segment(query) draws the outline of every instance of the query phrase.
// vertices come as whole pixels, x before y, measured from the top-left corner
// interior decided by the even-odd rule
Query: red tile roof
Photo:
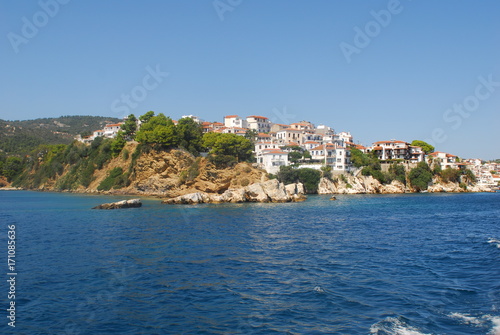
[[[259,116],[252,115],[247,117],[248,118],[255,118],[258,119],[256,118],[263,119],[269,119],[267,117]]]

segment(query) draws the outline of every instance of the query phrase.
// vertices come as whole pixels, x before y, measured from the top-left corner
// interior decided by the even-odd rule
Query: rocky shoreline
[[[213,203],[232,203],[255,202],[267,203],[270,202],[280,203],[289,202],[297,202],[306,200],[304,188],[301,183],[285,185],[274,179],[259,183],[255,183],[243,188],[229,189],[221,194],[208,193],[204,192],[195,192],[164,200],[162,203],[169,204],[190,204]]]

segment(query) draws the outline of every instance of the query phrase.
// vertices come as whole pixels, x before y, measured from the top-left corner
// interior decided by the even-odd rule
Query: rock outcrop
[[[221,194],[214,194],[202,192],[196,192],[164,200],[163,203],[168,204],[190,204],[213,203],[230,203],[253,202],[296,202],[305,200],[304,188],[301,183],[286,185],[275,180],[252,184],[243,188],[233,189],[229,189]]]
[[[115,209],[132,208],[141,207],[142,203],[140,199],[131,199],[129,200],[125,200],[117,202],[112,203],[108,203],[102,204],[91,209]]]
[[[318,194],[372,194],[385,193],[392,194],[409,192],[404,184],[398,181],[393,181],[391,184],[383,185],[377,180],[370,176],[362,176],[358,177],[350,176],[344,176],[344,178],[333,179],[336,181],[325,178],[321,178],[318,188]]]

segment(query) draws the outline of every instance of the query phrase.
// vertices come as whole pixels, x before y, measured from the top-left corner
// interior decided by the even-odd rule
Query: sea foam
[[[461,323],[466,324],[473,325],[477,327],[491,328],[487,334],[490,335],[500,335],[500,317],[496,316],[486,315],[479,317],[475,317],[465,313],[452,313],[447,316],[460,321]]]
[[[496,244],[497,248],[500,248],[500,240],[495,239],[491,238],[488,241],[488,243],[492,244]]]
[[[379,335],[431,335],[421,332],[416,328],[409,325],[403,320],[399,317],[388,317],[382,321],[375,324],[370,327],[370,334]]]

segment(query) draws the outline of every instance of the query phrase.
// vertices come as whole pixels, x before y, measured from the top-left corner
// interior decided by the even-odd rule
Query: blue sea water
[[[16,225],[16,329],[7,325],[8,289],[5,279],[0,286],[1,305],[0,332],[4,334],[405,334],[500,334],[500,193],[452,194],[364,195],[337,196],[338,201],[330,201],[328,196],[310,196],[306,202],[281,204],[237,204],[182,206],[163,205],[153,199],[143,199],[143,208],[105,211],[90,209],[97,204],[124,199],[115,197],[17,191],[0,193],[1,249],[4,254],[3,276],[7,279],[7,225]]]

